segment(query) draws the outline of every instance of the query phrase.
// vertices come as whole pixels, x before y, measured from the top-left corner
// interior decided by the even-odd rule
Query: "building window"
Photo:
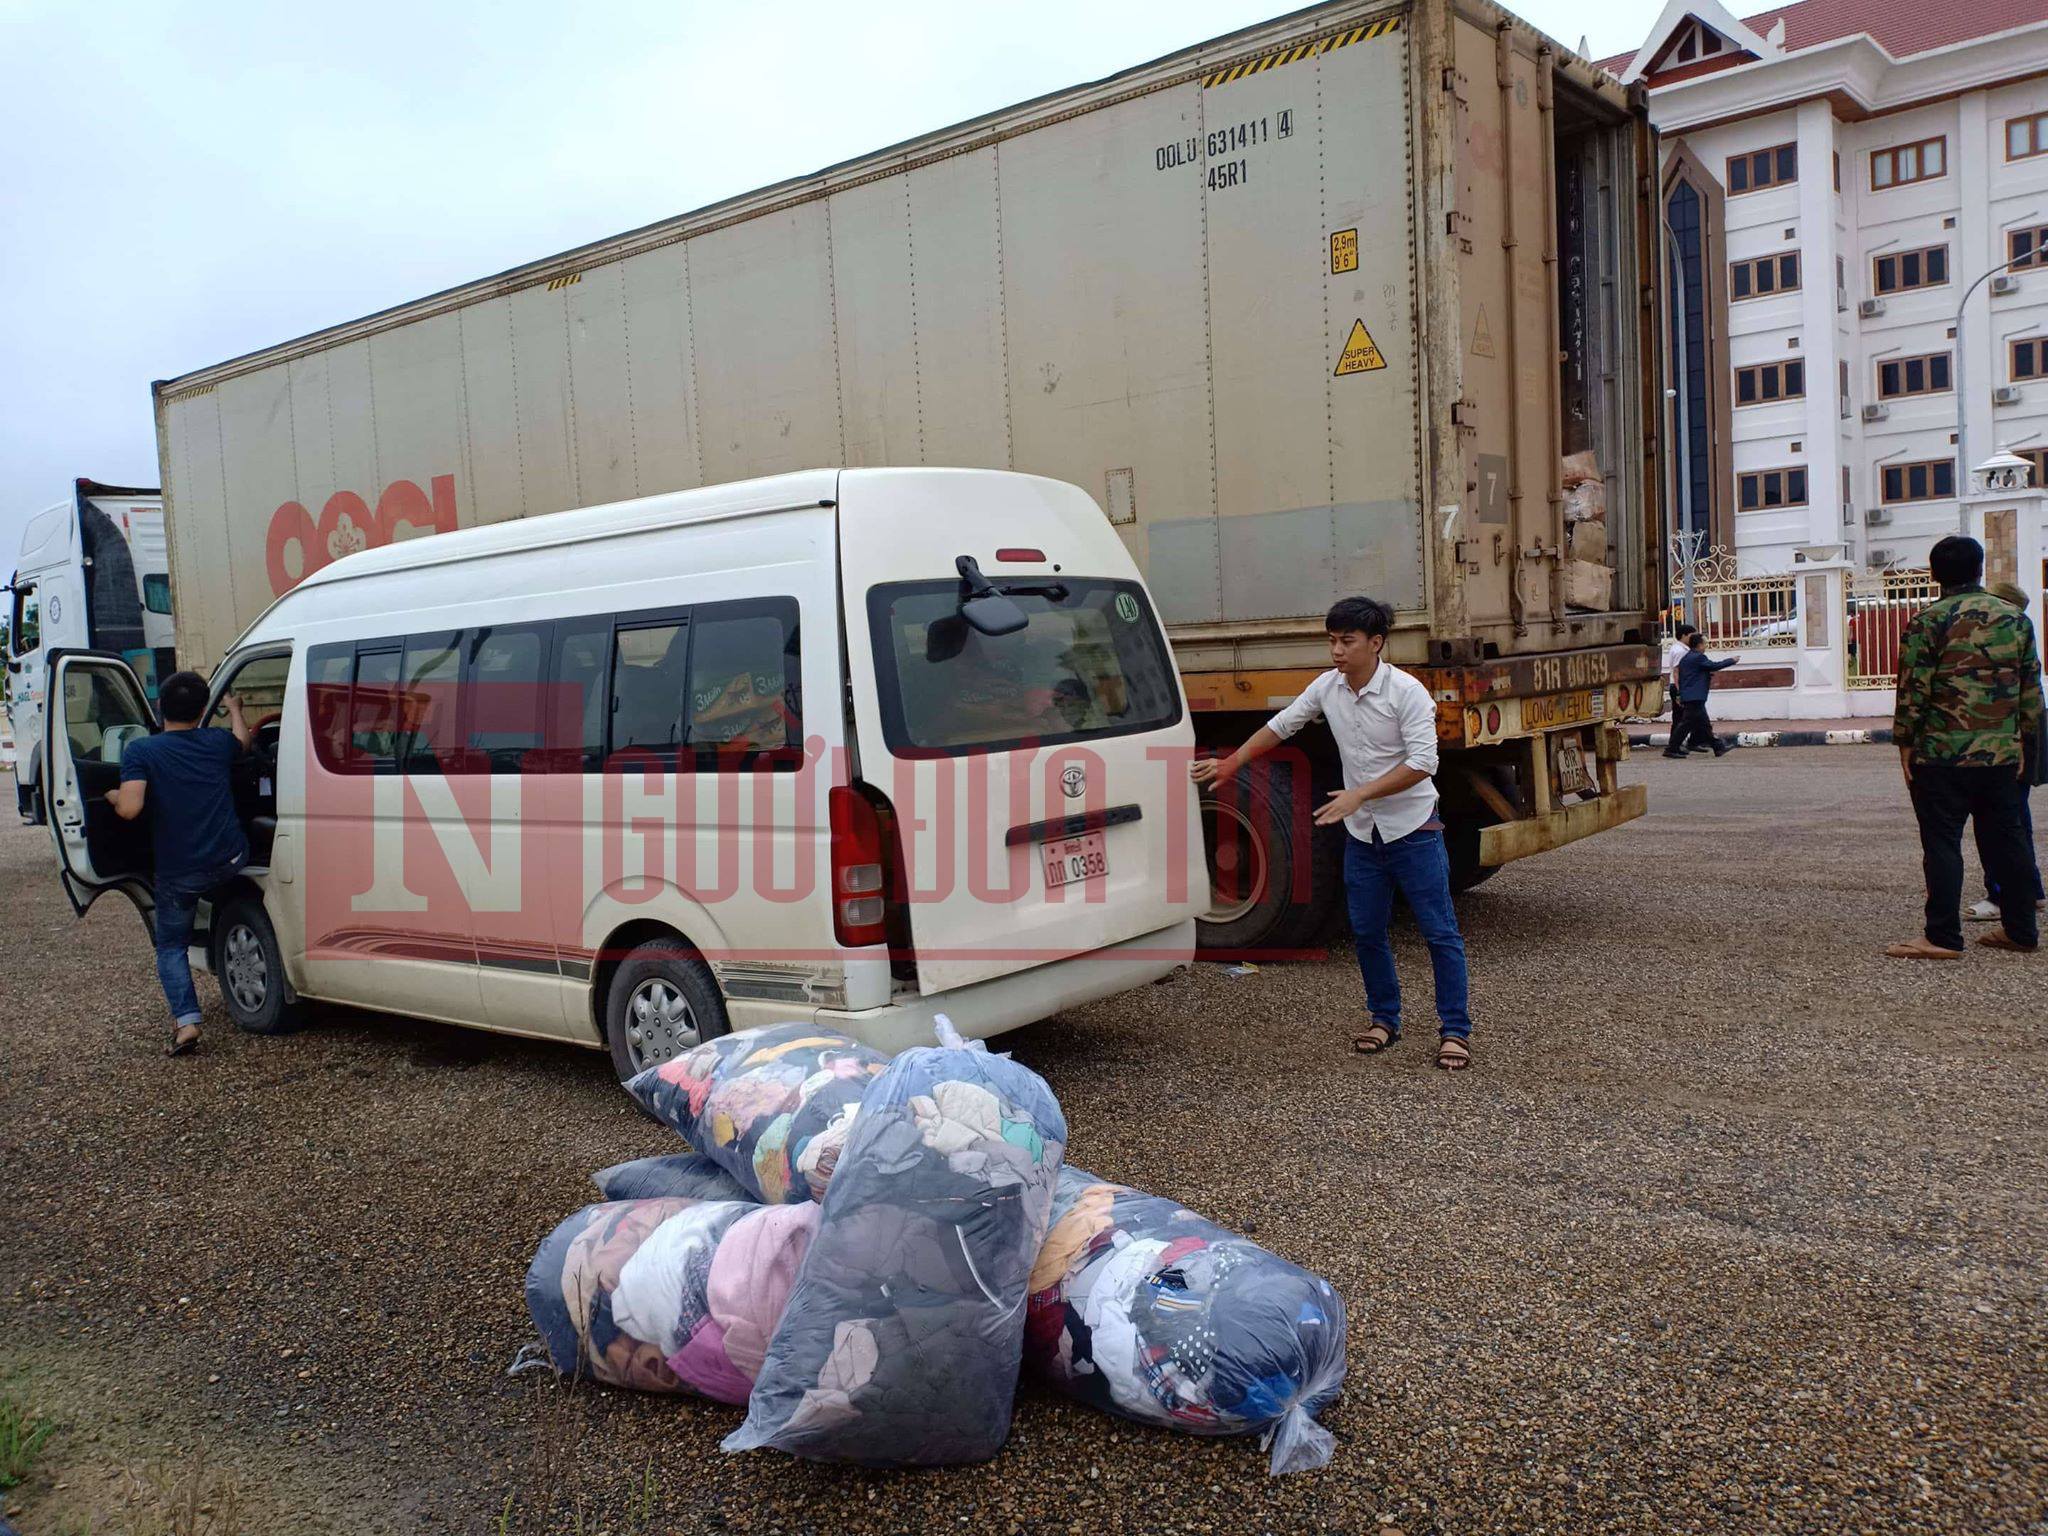
[[[2018,457],[2026,460],[2031,466],[2030,485],[2034,488],[2041,488],[2048,485],[2048,448],[2022,448],[2015,451]]]
[[[2006,149],[2008,161],[2048,154],[2048,112],[2008,120],[2006,127],[2007,140]]]
[[[1729,195],[1737,195],[1793,182],[1797,177],[1797,146],[1789,143],[1732,157],[1727,162],[1726,185]]]
[[[2008,241],[2009,266],[2016,271],[2037,267],[2048,268],[2048,225],[2009,230]]]
[[[1925,248],[1884,254],[1875,258],[1873,264],[1873,286],[1876,293],[1885,294],[1941,285],[1948,283],[1948,249],[1945,244]]]
[[[1945,459],[1884,465],[1882,469],[1882,500],[1887,503],[1894,503],[1946,499],[1954,496],[1954,461]]]
[[[1794,359],[1737,368],[1735,372],[1737,407],[1801,398],[1805,395],[1803,359]]]
[[[1741,300],[1796,290],[1801,287],[1799,255],[1795,252],[1731,263],[1731,300]]]
[[[1746,511],[1805,505],[1807,501],[1807,471],[1803,468],[1785,468],[1747,472],[1738,475],[1739,509]]]
[[[1938,178],[1945,174],[1945,137],[1936,137],[1872,152],[1870,162],[1870,184],[1873,191]]]
[[[1939,353],[1919,356],[1889,359],[1880,364],[1878,372],[1879,398],[1890,399],[1950,391],[1952,386],[1950,353]]]
[[[1710,246],[1707,201],[1689,179],[1676,180],[1667,196],[1666,215],[1672,234],[1667,246],[1670,336],[1669,343],[1678,413],[1677,430],[1683,451],[1673,453],[1675,528],[1708,537],[1712,524],[1716,485],[1726,485],[1726,475],[1718,475],[1712,421],[1712,387],[1710,381],[1709,283],[1705,271],[1705,256]]]
[[[1840,469],[1841,487],[1840,502],[1843,526],[1850,526],[1854,520],[1851,487],[1851,471],[1845,463]]]
[[[2039,379],[2048,376],[2048,337],[2031,337],[2010,342],[2010,378],[2015,382]]]
[[[1848,360],[1838,360],[1838,371],[1839,417],[1845,420],[1851,416],[1850,373]]]

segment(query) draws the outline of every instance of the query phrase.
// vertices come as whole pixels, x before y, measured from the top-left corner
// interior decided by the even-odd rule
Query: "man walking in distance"
[[[1458,1072],[1471,1064],[1466,957],[1450,896],[1448,859],[1432,776],[1438,765],[1434,700],[1420,682],[1382,659],[1393,618],[1387,606],[1365,597],[1349,597],[1331,607],[1325,622],[1333,666],[1234,753],[1190,765],[1195,782],[1221,786],[1318,716],[1326,720],[1339,749],[1345,788],[1331,793],[1313,818],[1320,827],[1342,822],[1346,830],[1344,873],[1350,918],[1371,1024],[1353,1043],[1358,1053],[1375,1054],[1399,1042],[1401,1031],[1401,993],[1388,934],[1394,893],[1399,888],[1414,913],[1430,950],[1440,1028],[1436,1066]]]
[[[1678,665],[1679,723],[1665,752],[1665,757],[1684,757],[1690,745],[1704,745],[1718,757],[1732,749],[1715,737],[1708,708],[1713,673],[1735,665],[1739,657],[1729,657],[1716,662],[1706,658],[1703,635],[1695,631],[1687,637],[1687,652]]]
[[[1963,875],[1961,836],[1965,820],[1972,821],[1988,881],[1998,893],[2002,925],[1977,940],[1989,948],[2032,952],[2039,941],[2031,875],[2031,850],[2023,846],[2022,820],[2028,741],[2040,731],[2043,709],[2039,655],[2030,624],[2020,610],[1982,590],[1983,549],[1974,539],[1951,535],[1934,544],[1928,563],[1942,596],[1908,621],[1900,640],[1893,735],[1920,830],[1926,893],[1924,936],[1887,946],[1886,956],[1913,959],[1958,959],[1963,947],[1960,913]]]
[[[165,730],[129,744],[122,753],[120,786],[106,795],[122,818],[132,820],[149,810],[154,854],[155,947],[158,973],[173,1019],[172,1056],[187,1053],[199,1043],[201,1012],[188,957],[196,904],[209,891],[227,882],[247,864],[249,848],[234,805],[230,769],[252,738],[236,695],[225,696],[231,730],[201,727],[209,686],[197,673],[180,670],[160,685],[159,704]]]
[[[1666,746],[1673,751],[1681,750],[1681,732],[1684,716],[1679,700],[1678,665],[1687,653],[1689,637],[1699,631],[1690,622],[1681,622],[1664,644],[1662,670],[1672,717],[1671,733]]]

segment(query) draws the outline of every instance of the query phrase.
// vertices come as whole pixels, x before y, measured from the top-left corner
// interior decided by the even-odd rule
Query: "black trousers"
[[[1929,943],[1955,951],[1964,947],[1960,915],[1964,873],[1960,840],[1966,820],[1971,823],[1988,882],[1997,892],[2006,936],[2023,946],[2039,943],[2038,924],[2032,897],[2032,857],[2023,823],[2025,788],[2016,768],[1917,763],[1912,769],[1912,798],[1921,836],[1926,893],[1925,935]]]
[[[1710,716],[1707,701],[1681,702],[1676,708],[1674,727],[1667,750],[1675,752],[1684,752],[1694,745],[1717,747],[1718,743]]]

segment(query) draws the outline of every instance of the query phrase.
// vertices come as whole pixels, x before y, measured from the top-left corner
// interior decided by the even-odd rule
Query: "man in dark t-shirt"
[[[207,705],[208,683],[195,672],[179,671],[163,682],[158,695],[165,730],[127,745],[121,757],[121,785],[106,796],[123,818],[132,820],[149,810],[154,855],[155,945],[158,972],[173,1018],[172,1055],[188,1052],[199,1042],[201,1012],[188,957],[197,900],[227,882],[248,863],[248,846],[234,804],[230,769],[252,739],[237,696],[225,696],[231,730],[199,726]]]

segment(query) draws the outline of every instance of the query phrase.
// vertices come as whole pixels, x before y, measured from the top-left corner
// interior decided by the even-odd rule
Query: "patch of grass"
[[[36,1418],[12,1398],[0,1397],[0,1490],[15,1487],[27,1477],[43,1446],[56,1427],[52,1424]]]

